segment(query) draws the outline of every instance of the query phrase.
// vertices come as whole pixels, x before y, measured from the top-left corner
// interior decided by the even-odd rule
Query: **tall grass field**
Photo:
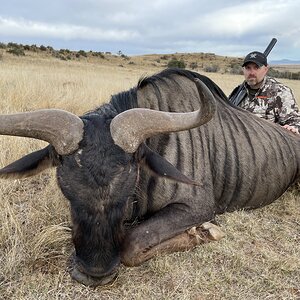
[[[55,176],[55,169],[50,169],[36,176],[20,180],[0,180],[0,299],[61,299],[83,300],[98,299],[191,299],[195,300],[232,299],[254,300],[259,299],[300,299],[300,185],[292,187],[279,199],[269,206],[255,210],[234,212],[218,216],[217,220],[226,235],[222,240],[205,244],[189,251],[157,257],[137,267],[132,268],[121,266],[117,279],[110,285],[94,288],[88,288],[72,280],[68,272],[68,260],[73,250],[71,238],[71,225],[68,203],[57,187]],[[61,61],[55,58],[31,57],[16,58],[4,55],[0,63],[0,113],[5,114],[33,110],[43,108],[60,108],[79,115],[96,107],[109,100],[111,95],[136,85],[140,77],[158,72],[162,69],[156,66],[130,65],[124,66],[88,60],[76,61]],[[16,137],[0,136],[0,164],[1,168],[26,154],[44,147],[46,143],[32,139]],[[239,75],[210,73],[206,75],[217,83],[227,95],[244,78]],[[299,104],[300,98],[300,81],[281,80],[292,88]]]

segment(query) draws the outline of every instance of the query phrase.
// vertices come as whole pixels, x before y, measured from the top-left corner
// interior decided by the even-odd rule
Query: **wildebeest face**
[[[133,195],[138,173],[138,165],[134,154],[127,154],[122,149],[115,145],[109,135],[109,131],[98,132],[94,128],[87,131],[82,147],[76,153],[62,158],[61,164],[58,168],[58,182],[64,194],[70,202],[73,225],[73,240],[76,254],[74,270],[72,274],[73,278],[87,285],[96,285],[106,283],[113,279],[120,262],[120,248],[123,238],[123,223],[126,217],[126,211],[128,200]]]
[[[73,189],[71,197],[68,197],[71,204],[71,212],[73,224],[73,240],[76,252],[76,272],[80,271],[91,276],[99,278],[106,277],[116,272],[120,262],[120,248],[123,237],[123,230],[122,225],[126,215],[126,208],[127,202],[133,192],[137,174],[136,166],[125,159],[126,165],[117,165],[111,171],[105,170],[104,178],[97,177],[101,181],[97,188],[92,186],[95,178],[83,179],[79,182],[72,181]],[[74,275],[75,279],[78,279],[75,272]]]

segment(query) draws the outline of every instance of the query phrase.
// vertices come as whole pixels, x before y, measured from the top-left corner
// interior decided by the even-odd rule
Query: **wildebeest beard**
[[[73,241],[75,248],[74,269],[71,274],[74,279],[79,280],[87,285],[98,285],[103,279],[111,281],[111,277],[117,275],[117,270],[120,264],[120,253],[125,231],[123,226],[127,212],[128,201],[132,198],[123,190],[130,191],[134,191],[133,187],[129,187],[129,185],[135,184],[134,175],[129,177],[127,173],[125,182],[123,175],[122,185],[122,189],[118,183],[111,189],[107,186],[98,188],[102,190],[102,198],[95,195],[91,198],[80,199],[80,204],[75,200],[70,199],[72,220],[73,222]],[[116,191],[115,186],[118,186],[118,197],[113,197]],[[117,180],[114,180],[115,185]]]
[[[124,235],[124,229],[123,225],[126,205],[126,198],[123,202],[113,203],[109,205],[100,212],[91,211],[89,212],[83,208],[72,208],[73,230],[73,242],[75,247],[77,267],[86,274],[95,277],[103,277],[115,272],[120,263],[120,247],[122,243]]]

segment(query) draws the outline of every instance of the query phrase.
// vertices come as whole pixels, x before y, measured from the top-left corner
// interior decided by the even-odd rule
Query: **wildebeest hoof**
[[[208,232],[208,237],[210,240],[217,241],[221,239],[225,236],[225,234],[221,229],[220,227],[214,224],[209,222],[205,222],[199,227],[202,229]]]
[[[220,227],[214,224],[209,222],[204,222],[201,226],[197,227],[195,226],[187,230],[188,235],[196,240],[196,244],[199,244],[204,243],[210,241],[217,241],[221,239],[225,236],[225,234],[221,229]]]

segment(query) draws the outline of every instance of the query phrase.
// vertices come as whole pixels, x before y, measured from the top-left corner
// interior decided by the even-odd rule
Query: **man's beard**
[[[252,78],[248,78],[246,81],[249,86],[254,86],[258,84],[257,78],[255,77],[250,77]]]

